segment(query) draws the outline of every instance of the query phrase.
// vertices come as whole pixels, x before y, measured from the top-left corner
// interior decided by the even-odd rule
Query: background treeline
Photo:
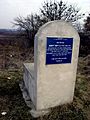
[[[82,17],[83,19],[84,14],[81,13],[79,8],[77,6],[71,5],[66,3],[61,0],[59,2],[55,1],[44,2],[40,9],[40,10],[39,14],[35,13],[37,14],[31,14],[26,17],[20,16],[19,15],[16,19],[15,17],[13,24],[18,27],[18,28],[21,32],[21,33],[25,34],[25,35],[28,40],[28,45],[29,45],[28,47],[32,46],[34,43],[34,37],[40,27],[41,26],[47,22],[55,20],[63,20],[69,22],[71,22],[75,28],[77,28],[79,31],[81,28],[81,26],[79,21]]]
[[[88,56],[86,55],[90,54],[90,33],[81,32],[79,33],[80,37],[80,49],[79,56]]]
[[[58,20],[64,20],[68,22],[71,22],[72,24],[75,28],[79,32],[81,40],[80,51],[80,55],[86,55],[90,53],[89,47],[90,45],[90,15],[88,15],[88,17],[84,21],[84,25],[82,25],[80,24],[80,20],[86,15],[82,13],[81,13],[79,8],[77,6],[66,3],[61,0],[58,2],[56,1],[44,2],[40,9],[40,13],[38,14],[31,14],[26,17],[18,16],[18,17],[14,19],[14,25],[18,27],[18,28],[21,32],[21,36],[22,35],[26,38],[24,42],[25,46],[26,47],[30,47],[34,45],[34,39],[35,35],[40,27],[41,26],[47,22],[49,21]]]
[[[81,13],[79,8],[77,6],[66,3],[61,0],[59,2],[55,1],[44,2],[41,7],[39,13],[27,15],[27,17],[19,16],[14,19],[13,24],[16,28],[17,26],[17,30],[10,30],[4,31],[6,30],[1,30],[0,33],[3,35],[8,35],[6,36],[7,40],[7,44],[14,45],[14,43],[20,47],[27,48],[33,47],[34,45],[34,39],[35,35],[40,27],[47,22],[55,20],[63,20],[69,22],[73,23],[72,24],[79,33],[81,42],[80,47],[80,56],[84,56],[90,54],[90,21],[90,14],[88,14],[87,18],[82,22],[84,22],[83,26],[80,22],[81,19],[84,18],[85,14]],[[4,42],[5,36],[0,36],[0,44],[4,45]],[[9,40],[9,36],[10,38],[10,42],[8,42]]]
[[[87,17],[84,21],[83,29],[82,33],[81,31],[79,31],[80,37],[80,42],[81,40],[80,45],[80,56],[85,56],[89,54],[90,54],[90,15],[89,13]]]

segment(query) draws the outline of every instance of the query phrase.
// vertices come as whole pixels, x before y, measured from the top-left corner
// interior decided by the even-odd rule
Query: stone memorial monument
[[[76,76],[77,66],[78,59],[79,45],[80,40],[79,36],[77,32],[72,26],[71,24],[64,21],[56,20],[57,21],[52,21],[47,23],[41,27],[35,37],[34,46],[34,63],[25,63],[24,66],[24,80],[22,88],[21,86],[23,93],[23,97],[24,95],[25,100],[29,107],[30,101],[31,98],[31,104],[32,108],[31,113],[35,116],[46,113],[49,108],[64,104],[69,103],[73,101],[74,92]]]

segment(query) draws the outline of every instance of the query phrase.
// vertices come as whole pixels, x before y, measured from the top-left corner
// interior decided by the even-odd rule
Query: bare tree
[[[32,15],[28,15],[25,19],[25,17],[18,16],[20,17],[15,18],[13,24],[18,27],[21,31],[25,32],[29,43],[30,45],[31,46],[32,46],[34,42],[33,38],[34,40],[34,35],[35,35],[38,29],[42,24],[42,22],[39,15],[35,14],[36,15],[30,14]]]
[[[48,2],[44,2],[44,5],[43,3],[41,10],[40,8],[43,17],[47,18],[48,21],[57,20],[61,20],[62,19],[66,21],[69,21],[73,23],[82,18],[84,14],[81,14],[79,8],[77,7],[72,6],[74,5],[67,5],[67,3],[65,3],[61,0],[60,2],[53,1],[52,3],[52,1]]]
[[[20,17],[22,16],[17,17],[14,21],[14,25],[18,26],[20,29],[21,30],[25,31],[27,38],[29,42],[28,44],[30,44],[32,46],[34,42],[34,37],[36,33],[40,26],[41,26],[45,23],[49,21],[56,20],[61,20],[61,19],[66,21],[70,21],[74,24],[72,25],[76,25],[76,23],[74,22],[76,22],[80,19],[82,18],[83,14],[79,13],[79,9],[78,8],[73,6],[74,5],[68,5],[61,0],[60,2],[55,2],[57,1],[51,2],[53,1],[48,2],[44,2],[44,5],[43,3],[42,8],[40,8],[41,13],[38,16],[37,14],[33,15],[34,14],[29,15],[25,18],[26,17]]]

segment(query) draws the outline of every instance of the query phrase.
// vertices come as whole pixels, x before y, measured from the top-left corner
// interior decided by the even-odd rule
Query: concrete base
[[[50,109],[45,110],[41,110],[35,111],[37,110],[32,109],[30,112],[33,117],[36,118],[40,117],[41,116],[46,115],[50,113]]]

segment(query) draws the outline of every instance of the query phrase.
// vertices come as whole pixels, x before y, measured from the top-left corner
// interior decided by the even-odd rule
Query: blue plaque
[[[73,38],[63,38],[51,37],[47,37],[47,41],[46,52],[46,65],[49,64],[62,64],[71,63],[72,55],[73,42]]]

